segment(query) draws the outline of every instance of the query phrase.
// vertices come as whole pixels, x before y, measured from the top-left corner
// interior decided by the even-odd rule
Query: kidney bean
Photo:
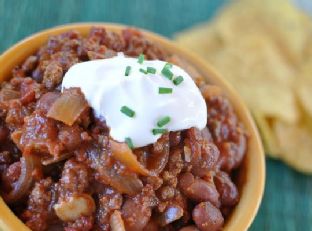
[[[189,198],[195,201],[201,202],[205,201],[209,201],[216,206],[219,207],[220,203],[219,198],[219,194],[213,183],[205,181],[205,180],[198,178],[194,177],[191,173],[185,173],[180,177],[179,186],[180,188],[183,193]]]
[[[192,213],[192,216],[195,223],[199,230],[204,231],[215,231],[220,230],[223,225],[224,221],[224,219],[219,209],[214,206],[209,202],[203,202],[201,203],[200,203],[196,206],[195,207]]]
[[[235,185],[232,181],[230,177],[227,173],[223,172],[218,172],[215,177],[214,180],[216,187],[220,195],[220,197],[222,205],[227,206],[233,206],[238,203],[239,198],[239,194],[237,189]]]
[[[25,61],[22,66],[22,69],[24,72],[29,74],[29,72],[35,68],[37,64],[38,60],[39,59],[35,56],[29,56]]]
[[[142,191],[141,193],[136,195],[135,197],[127,199],[124,204],[121,211],[122,213],[122,217],[124,221],[125,225],[127,231],[138,231],[142,230],[146,226],[150,219],[152,207],[156,205],[156,200],[153,189],[151,186],[146,186]]]
[[[169,136],[168,134],[164,134],[157,142],[153,144],[152,150],[150,155],[148,159],[147,160],[147,169],[148,169],[156,174],[158,174],[162,172],[166,166],[168,162],[169,158]]]
[[[237,139],[238,139],[237,143],[231,142],[225,142],[221,144],[220,145],[221,157],[222,155],[221,162],[221,169],[224,171],[229,172],[238,167],[241,163],[243,159],[246,148],[246,143],[247,141],[245,136],[244,135],[240,135]]]
[[[122,208],[122,213],[124,221],[126,225],[126,230],[132,231],[130,230],[142,230],[148,222],[150,218],[151,214],[151,209],[148,207],[142,207],[133,200],[128,198]]]
[[[160,214],[160,215],[158,218],[159,224],[163,227],[175,221],[180,219],[183,215],[183,208],[177,205],[170,205],[172,206],[168,206],[164,212]]]
[[[186,138],[184,141],[185,146],[187,146],[191,152],[191,157],[192,171],[194,175],[201,177],[206,175],[207,173],[215,168],[220,154],[219,150],[215,144],[203,138],[202,132],[195,128],[191,128],[187,130],[186,134]],[[184,153],[186,149],[184,147]]]
[[[202,177],[208,174],[209,172],[210,171],[214,169],[218,160],[220,154],[219,150],[215,144],[206,142],[203,142],[201,149],[201,157],[195,161],[193,161],[193,164],[192,173],[197,176]]]

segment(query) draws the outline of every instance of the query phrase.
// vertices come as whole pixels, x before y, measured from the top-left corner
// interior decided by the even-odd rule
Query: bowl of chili
[[[257,129],[249,112],[239,96],[227,82],[209,65],[192,53],[161,36],[144,30],[131,28],[121,25],[102,23],[85,23],[64,25],[37,33],[16,44],[3,53],[0,58],[0,80],[2,84],[0,95],[1,122],[0,141],[3,146],[1,157],[0,168],[2,174],[0,206],[0,227],[4,230],[47,230],[51,227],[64,227],[69,230],[77,230],[82,227],[86,230],[98,229],[127,230],[149,230],[165,227],[169,230],[219,230],[247,230],[256,215],[263,195],[265,178],[265,168],[264,153]],[[97,144],[90,144],[91,149],[82,148],[75,156],[63,153],[59,158],[41,158],[32,150],[41,149],[42,137],[36,138],[30,149],[24,145],[38,132],[47,136],[55,131],[33,129],[52,123],[45,114],[54,114],[45,109],[50,101],[64,97],[68,100],[81,97],[81,92],[70,92],[70,96],[59,95],[58,83],[65,72],[75,63],[95,59],[106,59],[121,51],[134,58],[143,52],[148,59],[161,59],[183,67],[190,74],[201,91],[208,105],[208,128],[205,132],[194,129],[162,136],[152,148],[152,153],[157,153],[157,145],[163,148],[165,143],[171,147],[172,143],[177,142],[178,146],[183,146],[182,151],[184,158],[180,156],[175,159],[174,154],[168,151],[166,164],[162,167],[160,157],[153,158],[149,163],[143,163],[142,150],[130,152],[128,147],[113,141],[107,141],[107,136],[101,137],[103,143],[109,142],[114,158],[131,169],[136,165],[134,174],[143,175],[137,178],[142,185],[136,193],[118,186],[121,181],[128,181],[132,182],[133,178],[121,179],[114,183],[108,183],[100,175],[112,177],[101,169],[101,164],[106,165],[95,152],[99,148]],[[82,142],[91,139],[88,134],[91,121],[81,119],[81,128],[87,123],[84,129],[78,131],[80,137],[75,136],[74,129],[61,122],[54,122],[59,137],[76,137],[74,142],[67,142],[68,138],[56,141],[63,143],[64,149],[73,151]],[[203,146],[211,144],[217,151],[214,167],[207,170],[198,162],[206,163],[204,157],[189,165],[186,156],[193,158],[192,148],[199,143]],[[52,153],[60,146],[44,141],[44,152]],[[182,166],[173,177],[170,171],[170,166],[178,161]],[[218,196],[205,194],[201,189],[207,187],[207,181]],[[232,135],[222,136],[215,123],[221,124]],[[145,206],[150,208],[138,215],[137,222],[133,213]],[[105,132],[105,128],[92,124],[94,133]],[[74,207],[87,213],[67,214]],[[144,175],[152,168],[155,175]],[[102,201],[111,200],[113,208]],[[175,204],[178,200],[186,200],[185,206],[181,203]],[[106,189],[95,180],[109,185]],[[83,183],[84,175],[92,174],[86,178],[87,183]],[[92,153],[87,157],[81,154],[81,150],[85,153]],[[85,101],[81,99],[78,105],[83,105]],[[68,194],[67,187],[84,189],[70,189]],[[214,155],[210,149],[209,158]],[[21,194],[21,188],[28,189]],[[87,204],[88,209],[80,208]],[[40,121],[45,125],[37,126]],[[170,175],[176,182],[170,181]],[[55,90],[58,95],[51,95]],[[74,168],[75,173],[68,173]],[[106,209],[109,216],[104,216]],[[38,106],[42,111],[38,114]],[[99,167],[97,161],[102,161]],[[98,219],[102,213],[103,219]],[[38,199],[43,203],[37,204]],[[24,179],[31,178],[31,182]],[[49,170],[52,165],[55,169]],[[98,174],[102,180],[98,180]],[[162,151],[160,156],[165,155]],[[145,218],[146,213],[150,214]]]

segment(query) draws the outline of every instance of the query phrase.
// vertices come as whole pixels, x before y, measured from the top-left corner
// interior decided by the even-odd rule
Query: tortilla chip
[[[311,40],[311,49],[310,47],[311,51],[309,51],[311,54],[307,54],[305,57],[305,61],[303,62],[302,63],[299,68],[300,75],[306,80],[303,81],[309,81],[307,82],[312,83],[312,42]]]
[[[293,6],[289,0],[241,0],[233,1],[227,6],[208,24],[202,24],[179,34],[176,39],[180,44],[198,53],[218,70],[237,90],[253,113],[261,134],[267,152],[270,156],[282,159],[299,170],[309,172],[312,167],[311,158],[312,146],[310,142],[312,138],[308,138],[301,144],[299,137],[306,135],[312,136],[312,77],[312,20],[300,10]],[[287,135],[287,142],[283,136],[283,132]],[[303,145],[299,149],[295,147]],[[298,161],[295,156],[299,156]]]
[[[312,83],[309,84],[308,81],[304,81],[297,85],[296,92],[300,103],[304,110],[310,117],[312,120]]]
[[[312,74],[310,78],[303,76],[296,82],[295,93],[296,91],[297,100],[298,100],[301,111],[301,120],[303,124],[305,124],[312,132]]]
[[[204,57],[206,57],[207,53],[212,53],[218,50],[222,47],[222,42],[220,38],[216,32],[215,33],[214,27],[210,27],[210,25],[204,24],[203,25],[199,25],[184,32],[176,35],[176,39],[178,43],[179,43],[185,47],[190,48],[195,52],[199,54]],[[183,35],[187,34],[187,36]]]
[[[294,94],[291,89],[282,85],[280,86],[273,85],[269,82],[251,81],[245,81],[245,83],[240,83],[240,87],[236,87],[243,98],[251,110],[256,110],[263,114],[269,118],[273,118],[287,122],[294,123],[298,120],[299,116],[298,108],[297,107]]]
[[[228,47],[211,56],[209,60],[221,73],[236,88],[250,108],[256,110],[269,117],[275,117],[291,123],[298,121],[298,111],[294,95],[291,89],[293,80],[293,70],[283,60],[272,44],[264,38],[252,35],[243,43],[238,43],[234,46]]]
[[[291,2],[286,0],[243,0],[234,3],[232,7],[226,8],[220,15],[217,23],[217,27],[222,36],[229,42],[236,41],[246,34],[252,34],[255,32],[259,32],[268,36],[267,37],[272,40],[290,62],[297,63],[303,61],[302,57],[305,52],[306,47],[312,34],[312,26],[311,19],[305,14],[293,6]]]
[[[281,158],[291,166],[300,171],[308,173],[312,173],[312,132],[303,125],[298,127],[296,124],[291,125],[278,121],[274,124],[274,129],[281,152],[284,155],[280,155],[280,159]]]
[[[268,119],[265,118],[264,115],[256,111],[253,111],[252,114],[256,122],[258,128],[261,135],[262,140],[264,145],[265,150],[267,154],[274,158],[278,158],[278,153],[280,153],[279,147],[273,130],[270,126]]]

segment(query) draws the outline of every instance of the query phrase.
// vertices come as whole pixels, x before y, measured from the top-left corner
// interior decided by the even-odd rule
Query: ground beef
[[[108,187],[105,187],[99,191],[97,194],[98,200],[98,204],[96,214],[96,220],[95,229],[98,230],[109,231],[110,229],[109,220],[111,215],[115,210],[119,210],[121,207],[123,202],[123,198],[121,194],[117,191],[112,188]]]
[[[79,162],[72,158],[67,161],[64,165],[62,175],[60,180],[59,181],[59,200],[66,200],[66,198],[74,194],[84,193],[87,189],[88,191],[90,177],[89,176],[89,170],[86,164],[82,163]]]
[[[79,231],[90,230],[111,230],[111,225],[119,225],[123,222],[126,229],[139,231],[172,230],[190,231],[203,230],[213,231],[221,229],[225,219],[239,200],[239,191],[232,178],[233,170],[239,168],[247,148],[247,136],[230,103],[218,87],[206,84],[200,74],[185,61],[173,54],[169,54],[161,48],[147,39],[136,29],[126,29],[120,34],[100,28],[92,28],[89,34],[84,37],[77,32],[71,31],[51,37],[38,51],[12,70],[12,79],[1,84],[0,97],[0,153],[1,193],[5,195],[14,188],[16,183],[24,173],[21,169],[21,160],[28,159],[30,183],[17,202],[6,201],[28,227],[35,231],[54,230]],[[199,87],[207,103],[208,113],[207,127],[200,131],[194,128],[164,134],[155,144],[133,150],[140,164],[150,171],[150,175],[139,174],[113,157],[111,147],[112,141],[106,123],[97,119],[88,105],[81,111],[71,126],[47,116],[54,103],[63,96],[85,99],[79,89],[70,89],[61,94],[60,87],[63,77],[70,67],[76,63],[96,59],[103,59],[115,56],[118,52],[123,52],[127,55],[135,57],[143,53],[147,59],[160,59],[179,65],[190,73]]]
[[[145,227],[151,217],[152,213],[152,208],[157,205],[158,202],[153,189],[150,185],[148,185],[142,189],[142,192],[133,197],[127,198],[124,203],[121,210],[122,216],[125,223],[126,230],[132,231],[141,230]]]
[[[25,221],[26,225],[32,229],[32,230],[37,231],[44,230],[48,228],[48,224],[54,220],[56,220],[56,217],[54,213],[53,206],[56,202],[55,200],[56,190],[57,190],[56,186],[50,178],[45,179],[41,180],[35,184],[29,196],[27,207],[26,211],[22,215],[22,219]]]

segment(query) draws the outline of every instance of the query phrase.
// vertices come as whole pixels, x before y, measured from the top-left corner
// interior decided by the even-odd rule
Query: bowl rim
[[[147,39],[157,43],[166,50],[176,53],[188,61],[193,66],[202,73],[205,79],[221,87],[223,92],[228,96],[241,122],[242,121],[250,135],[248,142],[248,150],[246,156],[246,179],[242,191],[240,201],[232,212],[232,214],[226,222],[223,230],[240,231],[248,229],[255,217],[260,205],[263,196],[265,184],[265,158],[262,143],[255,123],[249,111],[241,98],[231,85],[223,79],[213,67],[208,64],[201,58],[190,51],[178,45],[167,38],[140,28],[137,28],[142,32]],[[2,53],[0,57],[0,66],[6,66],[0,69],[0,83],[10,77],[10,73],[14,66],[21,63],[25,58],[36,51],[42,45],[47,41],[48,37],[72,30],[76,30],[80,32],[85,32],[94,27],[104,27],[109,31],[119,32],[123,29],[129,27],[136,27],[113,23],[93,22],[87,23],[75,23],[62,25],[38,32],[27,37],[9,48]],[[0,196],[0,229],[9,230],[16,230],[23,231],[30,230],[25,225],[8,207]]]

